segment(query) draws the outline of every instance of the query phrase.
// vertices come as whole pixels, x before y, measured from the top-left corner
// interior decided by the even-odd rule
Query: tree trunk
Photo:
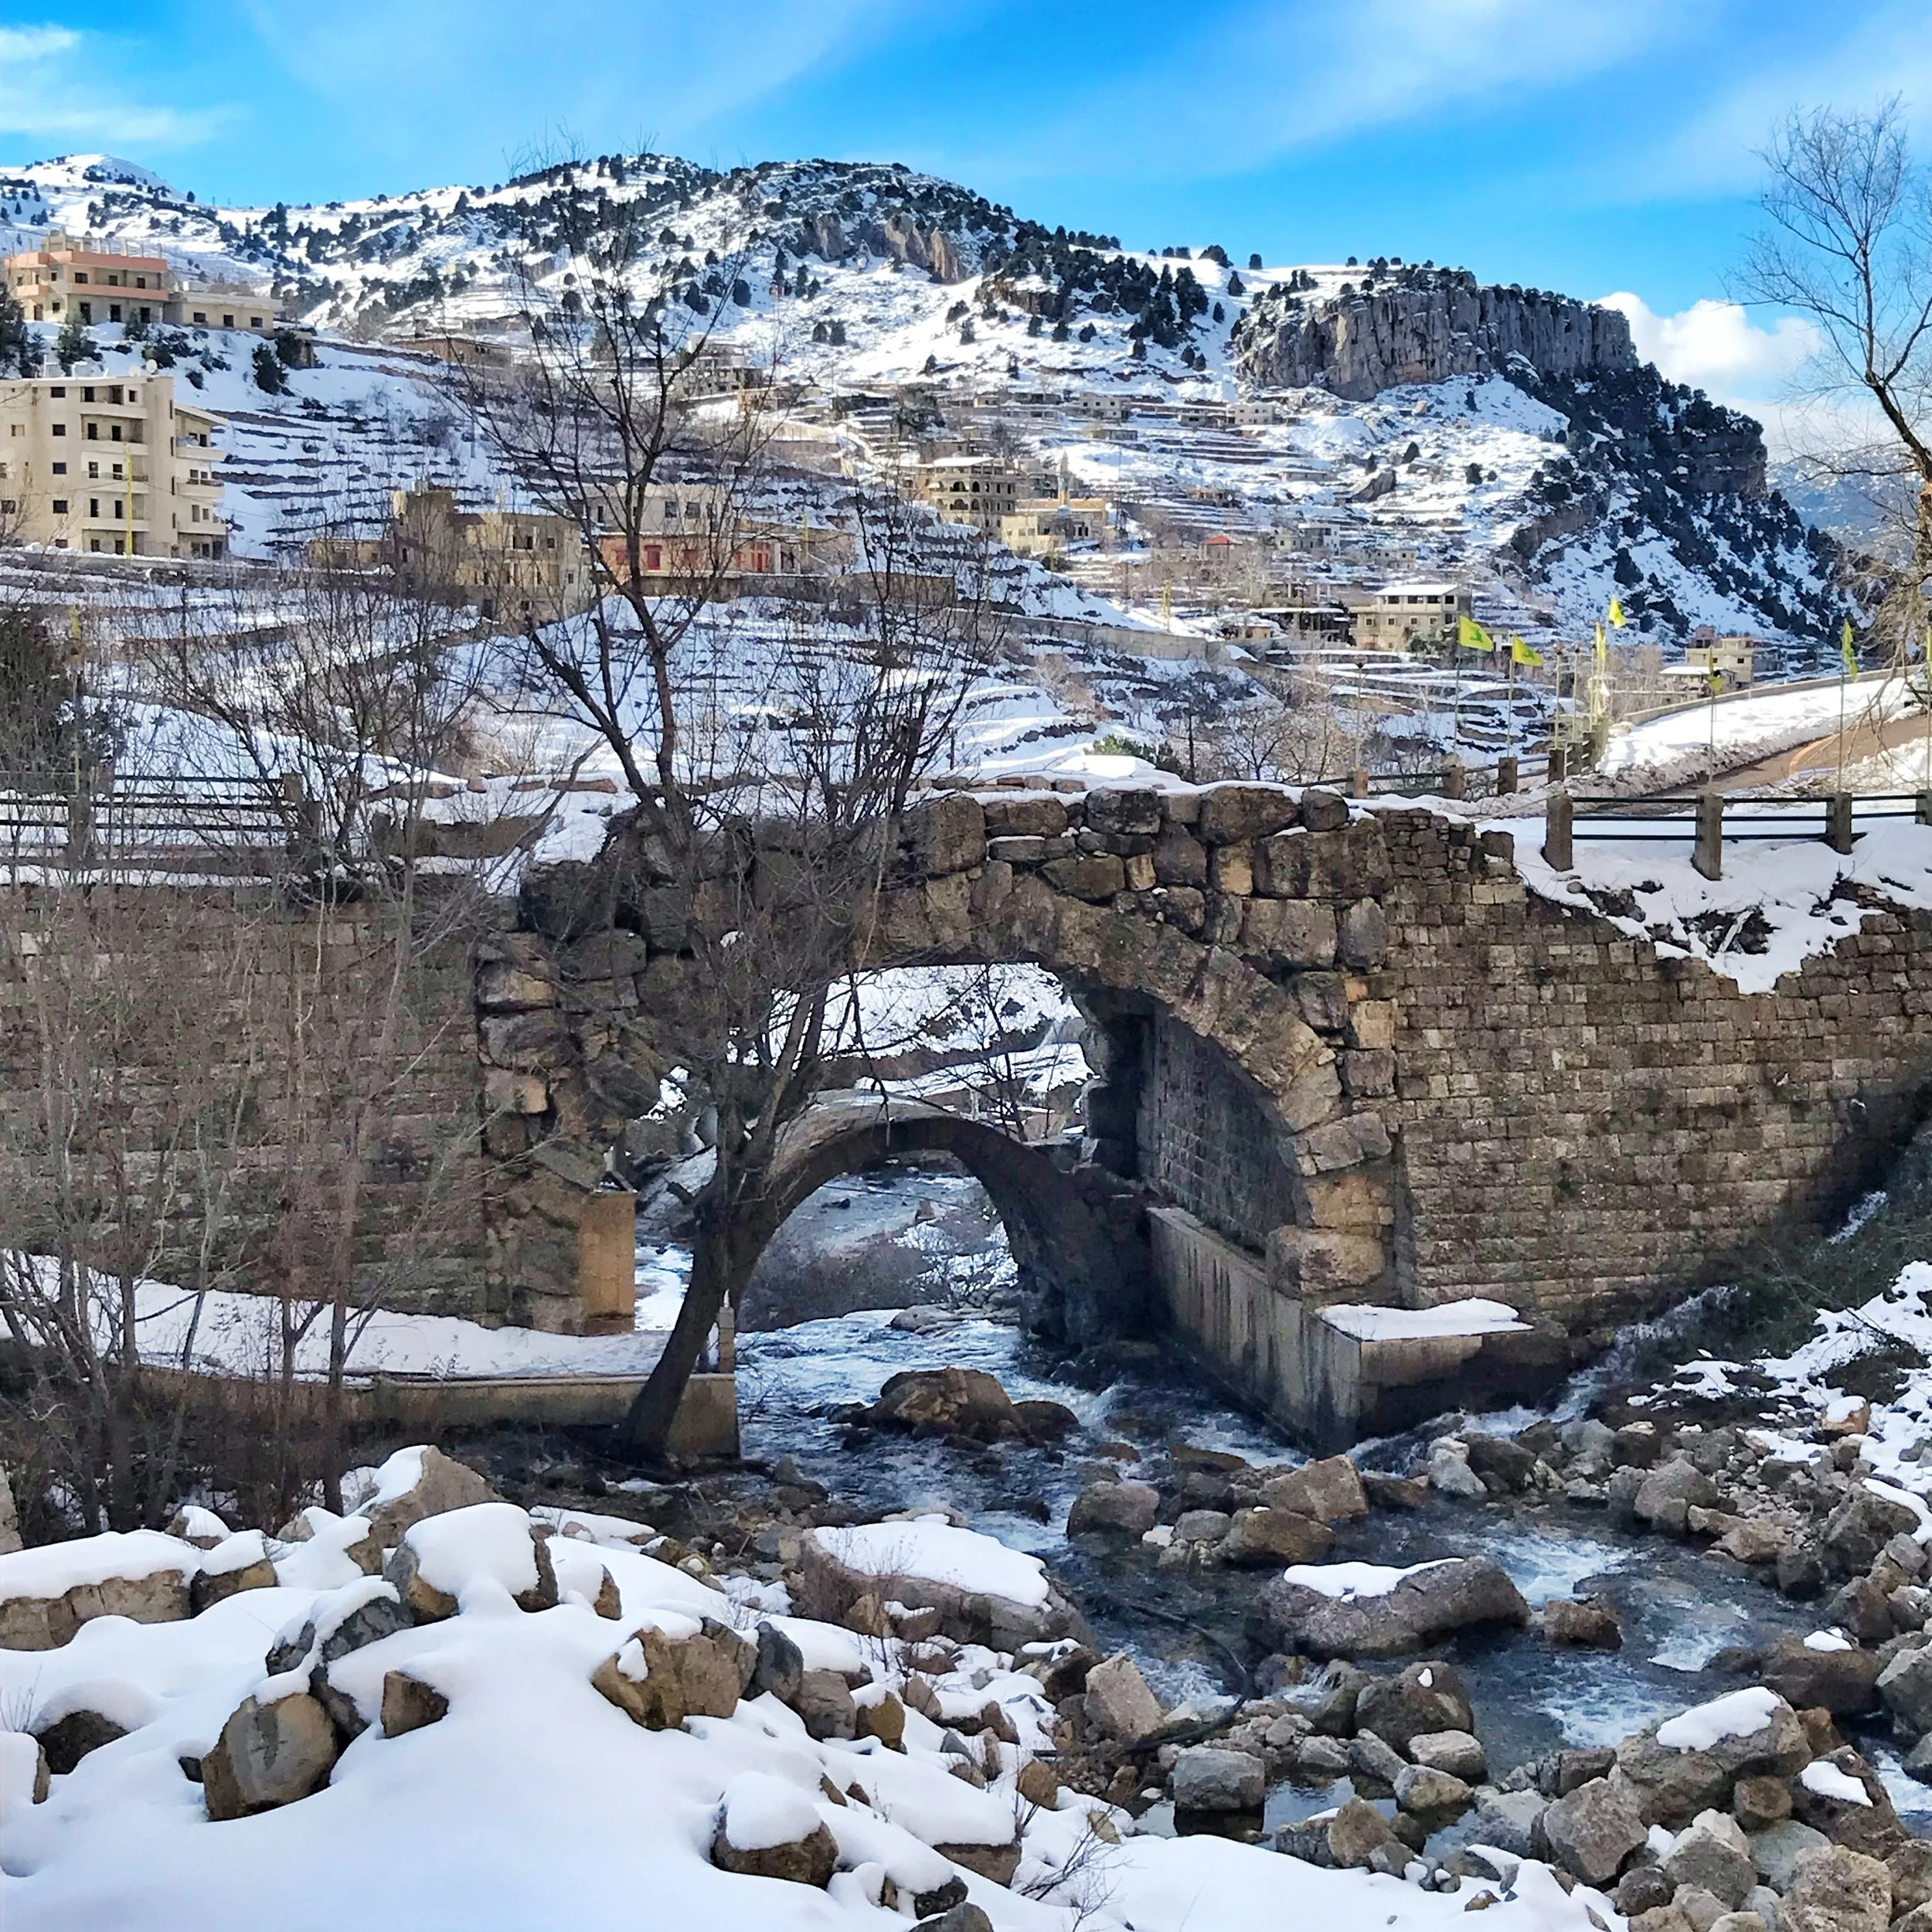
[[[682,1397],[731,1288],[734,1247],[730,1236],[728,1212],[716,1217],[702,1216],[694,1252],[692,1277],[665,1349],[631,1405],[619,1434],[621,1444],[634,1454],[660,1463],[668,1459],[668,1444]]]

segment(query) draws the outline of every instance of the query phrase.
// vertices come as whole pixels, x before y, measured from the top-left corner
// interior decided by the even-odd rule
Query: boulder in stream
[[[1270,1645],[1323,1657],[1389,1657],[1424,1648],[1440,1636],[1464,1628],[1494,1624],[1524,1625],[1530,1621],[1529,1607],[1505,1571],[1488,1558],[1457,1556],[1397,1569],[1360,1563],[1295,1566],[1265,1588],[1257,1608],[1256,1622]]]

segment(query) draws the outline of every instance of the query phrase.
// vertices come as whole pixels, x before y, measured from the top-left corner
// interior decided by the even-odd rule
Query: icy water
[[[787,1454],[840,1499],[866,1512],[945,1505],[981,1530],[1045,1559],[1083,1608],[1103,1645],[1128,1648],[1169,1703],[1248,1692],[1246,1672],[1260,1657],[1246,1624],[1267,1571],[1156,1570],[1151,1551],[1107,1539],[1071,1545],[1063,1534],[1068,1506],[1083,1485],[1128,1467],[1099,1456],[1100,1445],[1129,1443],[1148,1458],[1180,1444],[1233,1451],[1257,1463],[1301,1461],[1301,1452],[1266,1424],[1229,1406],[1180,1362],[1160,1378],[1128,1377],[1097,1393],[1055,1379],[1055,1361],[1008,1321],[975,1317],[923,1334],[893,1328],[891,1311],[872,1310],[740,1337],[740,1390],[745,1454],[767,1460]],[[1614,1604],[1624,1625],[1621,1652],[1552,1651],[1532,1633],[1469,1634],[1440,1648],[1465,1674],[1492,1767],[1498,1771],[1553,1748],[1612,1744],[1654,1718],[1735,1688],[1739,1679],[1703,1669],[1720,1651],[1815,1628],[1818,1614],[1685,1545],[1615,1530],[1600,1511],[1517,1501],[1478,1505],[1444,1502],[1338,1526],[1332,1559],[1403,1564],[1456,1554],[1487,1554],[1508,1571],[1532,1606],[1583,1588]],[[852,1449],[833,1413],[845,1403],[869,1402],[894,1372],[953,1364],[989,1371],[1015,1398],[1045,1397],[1073,1410],[1081,1427],[1056,1449],[1005,1444],[976,1451],[874,1432]],[[1864,1740],[1915,1827],[1932,1827],[1932,1792],[1904,1777],[1877,1737]],[[1270,1795],[1270,1823],[1309,1815],[1338,1801],[1338,1792],[1283,1785]],[[950,1253],[934,1257],[935,1272],[982,1284],[988,1271]],[[908,1176],[887,1185],[930,1190],[937,1176]]]

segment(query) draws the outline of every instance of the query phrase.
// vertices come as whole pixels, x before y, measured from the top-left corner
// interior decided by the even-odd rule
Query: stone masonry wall
[[[1588,1337],[1720,1270],[1741,1245],[1862,1185],[1919,1117],[1932,1080],[1932,916],[1849,901],[1846,937],[1762,995],[1744,995],[1699,961],[1665,958],[1600,917],[1533,897],[1515,872],[1509,838],[1420,808],[1362,810],[1319,788],[942,791],[909,818],[863,966],[1033,961],[1059,975],[1117,1043],[1096,1091],[1089,1161],[1217,1228],[1257,1259],[1274,1294],[1314,1304],[1339,1301],[1415,1305],[1488,1294]],[[596,862],[533,873],[520,900],[420,961],[396,1053],[358,1075],[380,1098],[383,1128],[360,1209],[359,1277],[386,1303],[566,1328],[578,1323],[576,1222],[614,1145],[655,1101],[694,988],[693,909],[626,862],[621,841]],[[270,1287],[300,1227],[284,1198],[303,1156],[277,1099],[295,998],[321,947],[327,995],[315,1014],[347,1026],[370,1002],[370,933],[347,910],[329,925],[204,886],[113,901],[147,929],[119,933],[145,972],[119,1041],[128,1145],[151,1175],[183,1084],[233,1141],[231,1240],[253,1270],[243,1285]],[[17,945],[0,954],[0,1244],[31,1243],[48,1205],[34,1002],[62,978]],[[50,910],[18,890],[0,906],[0,936],[31,936]],[[184,1252],[202,1223],[184,1196],[167,1230]]]
[[[1294,1178],[1263,1106],[1233,1074],[1217,1049],[1173,1022],[1162,1020],[1149,1029],[1150,1051],[1137,1121],[1139,1177],[1158,1196],[1257,1253],[1264,1252],[1272,1231],[1296,1219]]]
[[[1784,1214],[1827,1209],[1866,1185],[1919,1116],[1932,1077],[1932,917],[1846,900],[1852,932],[1762,995],[1745,995],[1697,958],[1665,958],[1609,923],[1529,894],[1492,835],[1489,842],[1428,812],[1382,814],[1392,865],[1390,954],[1371,985],[1397,1014],[1396,1124],[1404,1202],[1398,1265],[1406,1298],[1424,1304],[1467,1294],[1492,1294],[1587,1332],[1652,1311],[1682,1287],[1710,1277],[1743,1243],[1774,1232]]]
[[[0,1247],[48,1251],[80,1211],[99,1265],[110,1265],[131,1230],[141,1267],[156,1278],[257,1291],[301,1287],[300,1270],[333,1231],[345,1090],[376,1096],[379,1123],[358,1189],[355,1293],[390,1308],[478,1315],[482,1257],[476,1055],[467,931],[438,938],[410,968],[393,1051],[379,1060],[371,1027],[389,952],[378,913],[366,907],[286,908],[258,888],[207,883],[183,888],[13,886],[0,892]],[[83,1174],[97,1182],[125,1171],[128,1203],[57,1193],[49,1130],[50,1094],[78,1105]]]

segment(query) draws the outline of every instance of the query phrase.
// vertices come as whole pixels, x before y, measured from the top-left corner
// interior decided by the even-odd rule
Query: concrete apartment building
[[[808,575],[842,565],[850,559],[853,545],[845,532],[811,523],[781,524],[747,513],[733,505],[727,493],[711,485],[692,484],[652,485],[637,506],[639,543],[637,575],[642,580],[663,579],[665,588],[721,578],[726,590],[743,587],[744,579]],[[600,539],[600,554],[614,578],[628,580],[630,568],[621,515],[612,514],[607,521],[620,527]]]
[[[1379,587],[1355,612],[1355,642],[1365,648],[1398,651],[1418,645],[1439,644],[1455,636],[1458,618],[1471,614],[1471,594],[1466,587],[1442,582],[1402,582]]]
[[[1063,553],[1073,546],[1106,546],[1109,534],[1107,503],[1102,498],[1073,498],[1064,495],[1019,500],[1015,510],[998,517],[998,534],[1006,547],[1019,556],[1039,557]]]
[[[12,541],[92,553],[183,558],[220,559],[228,546],[214,439],[220,419],[177,402],[172,376],[145,375],[117,382],[34,378],[0,382],[0,533]]]
[[[240,284],[185,282],[163,257],[119,251],[53,230],[40,247],[9,255],[1,267],[9,291],[29,321],[63,322],[76,317],[82,325],[131,323],[189,325],[270,333],[281,319],[272,301],[260,290]]]

